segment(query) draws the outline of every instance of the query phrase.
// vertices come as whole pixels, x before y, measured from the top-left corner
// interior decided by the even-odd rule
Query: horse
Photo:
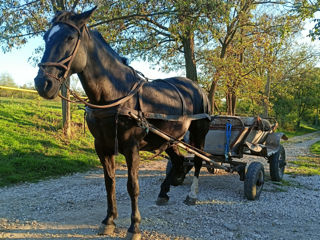
[[[210,117],[210,108],[208,100],[202,89],[195,82],[183,77],[177,77],[148,81],[128,65],[127,61],[112,49],[98,31],[90,30],[86,25],[95,8],[79,14],[67,11],[57,12],[51,22],[52,26],[44,35],[45,49],[39,68],[38,73],[34,80],[39,95],[47,99],[52,99],[56,98],[62,85],[71,74],[77,74],[89,100],[86,107],[87,115],[86,120],[90,131],[94,137],[94,144],[96,152],[103,167],[104,177],[107,196],[107,207],[106,216],[102,222],[98,231],[99,234],[109,235],[113,233],[116,227],[114,220],[117,216],[117,209],[115,191],[115,155],[119,152],[125,156],[128,171],[127,190],[131,200],[131,223],[127,233],[128,239],[141,239],[140,225],[141,218],[138,206],[139,186],[138,179],[139,157],[139,151],[165,151],[172,160],[172,168],[167,174],[161,185],[157,201],[157,205],[166,204],[169,199],[168,193],[174,178],[185,174],[183,167],[183,156],[179,151],[176,145],[165,140],[148,129],[151,125],[177,139],[182,139],[187,131],[189,131],[190,144],[203,150],[206,135],[209,129]],[[194,204],[197,197],[198,180],[202,161],[196,156],[194,160],[195,172],[190,192],[187,196],[187,203]],[[137,121],[134,116],[142,121]]]

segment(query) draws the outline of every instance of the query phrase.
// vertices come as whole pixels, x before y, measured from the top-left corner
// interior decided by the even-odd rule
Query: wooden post
[[[63,131],[66,137],[70,137],[71,135],[71,115],[70,106],[70,102],[66,101],[67,100],[62,99],[62,107],[63,125]],[[68,89],[65,85],[66,84],[69,88],[70,86],[70,79],[69,77],[66,81],[66,83],[62,85],[61,90],[61,92],[62,96],[68,99],[70,99],[70,92]]]

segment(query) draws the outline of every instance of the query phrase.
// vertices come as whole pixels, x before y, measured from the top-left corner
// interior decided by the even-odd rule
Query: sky
[[[37,74],[38,68],[35,64],[27,60],[34,54],[34,49],[41,45],[43,40],[39,37],[31,40],[25,45],[19,49],[14,49],[10,52],[4,54],[0,49],[0,74],[9,74],[13,79],[18,86],[21,86],[25,84],[33,84],[33,80]],[[150,79],[161,78],[165,78],[171,76],[178,75],[173,73],[167,73],[161,72],[157,70],[152,69],[148,63],[144,62],[133,61],[130,62],[130,66],[143,73],[146,77]]]
[[[33,65],[35,64],[28,61],[28,59],[33,55],[34,49],[41,45],[43,40],[39,37],[30,41],[25,45],[19,49],[14,49],[10,52],[4,54],[0,49],[0,74],[9,74],[14,80],[19,87],[25,84],[33,85],[33,80],[37,74],[39,68]],[[164,73],[157,70],[153,70],[148,63],[142,62],[132,61],[130,64],[132,67],[141,72],[148,78],[152,79],[159,78],[163,78],[171,76],[181,75],[182,74],[170,73]],[[311,43],[310,37],[307,37],[309,30],[315,24],[310,21],[306,24],[306,30],[302,32],[302,35],[300,41],[302,43]],[[320,51],[320,41],[318,40],[312,43],[312,47],[319,51]],[[320,62],[318,65],[320,66]]]

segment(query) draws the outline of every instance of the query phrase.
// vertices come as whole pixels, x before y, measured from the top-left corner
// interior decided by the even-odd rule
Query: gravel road
[[[320,239],[320,176],[308,177],[285,175],[285,184],[274,184],[267,173],[263,191],[258,201],[249,201],[244,198],[243,183],[239,181],[238,175],[220,172],[214,175],[208,174],[206,168],[202,170],[199,183],[199,200],[195,206],[186,206],[183,201],[189,191],[193,176],[188,175],[183,185],[171,189],[170,194],[171,198],[169,205],[160,207],[155,204],[160,185],[164,178],[165,160],[154,162],[142,162],[140,169],[140,194],[139,203],[142,219],[141,229],[143,233],[143,239],[268,239]],[[119,216],[116,222],[117,228],[113,236],[108,238],[96,235],[97,229],[106,212],[106,201],[102,169],[32,184],[28,183],[10,187],[0,188],[0,239],[123,239],[130,222],[130,201],[126,189],[126,169],[121,165],[117,171],[117,196]],[[295,160],[297,156],[309,155],[308,147],[313,143],[320,140],[320,132],[298,137],[292,138],[289,142],[284,144],[289,162]],[[244,159],[250,161],[255,157],[249,156]]]

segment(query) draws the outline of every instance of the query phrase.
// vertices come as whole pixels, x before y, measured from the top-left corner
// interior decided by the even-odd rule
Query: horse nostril
[[[53,84],[52,81],[52,80],[47,79],[45,82],[44,86],[44,90],[47,92],[51,90],[49,89],[51,89]]]

